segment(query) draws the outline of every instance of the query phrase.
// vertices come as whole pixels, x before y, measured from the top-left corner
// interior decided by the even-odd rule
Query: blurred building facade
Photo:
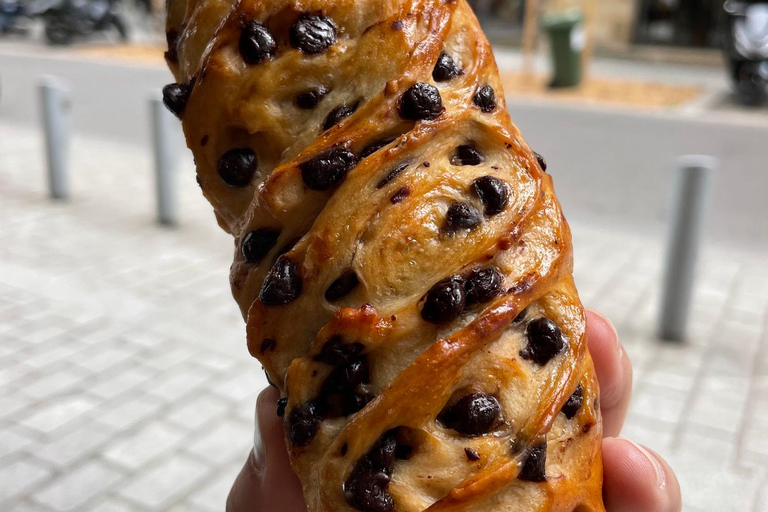
[[[594,16],[592,27],[596,45],[599,49],[615,52],[627,51],[639,45],[655,45],[691,48],[715,48],[719,43],[720,21],[724,0],[539,0],[540,9],[544,11],[574,7],[584,9],[584,2],[593,1]],[[500,37],[509,41],[519,37],[525,10],[525,0],[469,0],[482,22],[490,28],[490,35],[496,39]]]

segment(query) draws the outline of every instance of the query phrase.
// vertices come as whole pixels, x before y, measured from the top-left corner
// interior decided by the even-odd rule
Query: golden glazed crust
[[[584,311],[573,283],[571,236],[545,170],[509,118],[491,49],[465,0],[354,1],[350,0],[169,0],[167,60],[179,82],[166,89],[166,102],[178,113],[197,164],[199,182],[222,227],[236,238],[231,288],[248,324],[248,347],[283,394],[287,445],[310,511],[523,511],[602,512],[599,393],[586,342]]]

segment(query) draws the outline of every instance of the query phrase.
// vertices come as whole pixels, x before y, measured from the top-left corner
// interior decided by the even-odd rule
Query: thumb
[[[282,422],[276,413],[278,391],[271,387],[264,390],[259,396],[256,409],[257,423],[257,432],[255,438],[255,445],[233,486],[227,501],[227,512],[307,512],[299,480],[291,468],[285,443]]]

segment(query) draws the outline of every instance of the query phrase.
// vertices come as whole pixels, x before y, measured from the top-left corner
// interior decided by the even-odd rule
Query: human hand
[[[603,420],[604,503],[608,512],[679,512],[682,506],[679,484],[670,466],[654,452],[618,436],[625,420],[631,395],[632,379],[632,367],[619,341],[615,328],[606,318],[594,311],[587,311],[588,342],[601,390],[600,404]],[[275,415],[278,391],[270,387],[260,394],[257,404],[257,416],[261,439],[249,456],[230,493],[227,503],[227,512],[306,512],[300,483],[290,466],[284,439],[282,420]]]

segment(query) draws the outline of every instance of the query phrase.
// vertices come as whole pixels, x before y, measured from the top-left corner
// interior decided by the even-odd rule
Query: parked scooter
[[[724,3],[725,17],[724,45],[730,73],[738,100],[745,105],[758,105],[764,102],[768,93],[768,1],[761,2],[729,0]]]
[[[128,34],[127,26],[122,14],[120,0],[60,0],[38,11],[45,21],[45,33],[47,41],[53,45],[65,45],[70,44],[76,39],[90,36],[101,32],[105,32],[114,27],[122,40],[127,42]]]
[[[28,19],[25,7],[21,0],[0,0],[0,33],[5,34],[25,34],[27,31],[27,25]]]

